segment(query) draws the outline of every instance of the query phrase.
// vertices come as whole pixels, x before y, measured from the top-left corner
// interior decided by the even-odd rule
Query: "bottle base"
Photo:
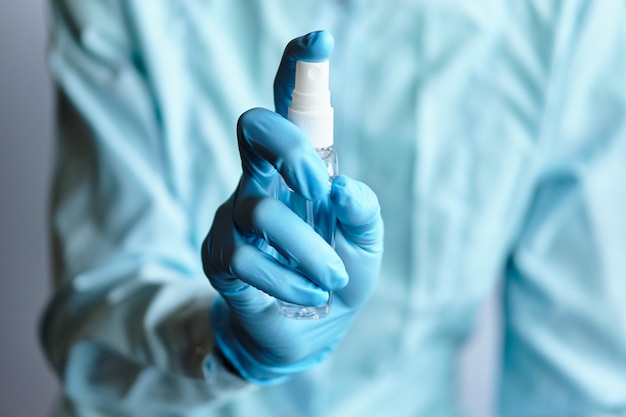
[[[315,320],[327,317],[330,312],[332,297],[332,291],[329,295],[329,299],[327,303],[317,306],[304,306],[287,302],[276,299],[276,305],[281,313],[288,318],[299,320]]]

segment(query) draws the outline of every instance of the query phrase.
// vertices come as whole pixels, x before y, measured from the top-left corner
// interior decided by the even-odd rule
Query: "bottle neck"
[[[335,152],[332,146],[327,146],[329,147],[325,147],[315,148],[317,152],[320,156],[327,155],[334,153],[336,153]]]
[[[317,153],[324,163],[327,169],[330,179],[338,174],[338,160],[337,155],[332,146],[321,148],[316,148]]]
[[[329,146],[329,147],[320,148],[316,148],[316,150],[320,158],[328,165],[329,163],[333,165],[337,165],[337,157],[336,153],[332,147],[333,146]]]

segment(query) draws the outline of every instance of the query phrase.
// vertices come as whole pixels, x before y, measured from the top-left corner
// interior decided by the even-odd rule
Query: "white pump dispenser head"
[[[301,128],[311,141],[316,149],[327,148],[333,145],[333,109],[330,102],[329,79],[329,61],[317,62],[296,61],[296,76],[291,105],[288,109],[288,119]]]

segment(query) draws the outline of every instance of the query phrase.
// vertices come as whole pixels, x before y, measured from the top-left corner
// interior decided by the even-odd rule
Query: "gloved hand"
[[[279,173],[290,188],[304,197],[313,200],[325,196],[328,191],[328,175],[323,164],[308,139],[286,116],[295,79],[295,60],[316,61],[326,59],[332,50],[333,40],[327,32],[315,32],[288,43],[274,85],[276,113],[263,109],[252,109],[242,115],[237,126],[237,134],[244,173],[235,192],[218,210],[202,249],[202,257],[205,273],[220,295],[212,306],[212,322],[217,348],[245,379],[262,384],[279,383],[292,374],[306,370],[323,360],[335,347],[345,332],[352,318],[373,289],[381,261],[383,227],[377,198],[367,186],[344,176],[335,177],[331,189],[331,199],[338,221],[334,250],[284,203],[272,197],[267,190]],[[328,317],[318,320],[295,320],[284,317],[279,311],[272,297],[303,305],[318,305],[327,301],[328,291],[334,291],[332,310]],[[259,238],[265,239],[289,260],[289,266],[279,262],[250,242]]]

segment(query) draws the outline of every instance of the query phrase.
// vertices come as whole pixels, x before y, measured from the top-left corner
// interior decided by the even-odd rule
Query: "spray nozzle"
[[[316,148],[325,148],[333,145],[333,109],[330,102],[329,79],[329,61],[313,62],[296,61],[296,70],[295,85],[292,95],[292,101],[288,111],[288,119],[301,128]]]

